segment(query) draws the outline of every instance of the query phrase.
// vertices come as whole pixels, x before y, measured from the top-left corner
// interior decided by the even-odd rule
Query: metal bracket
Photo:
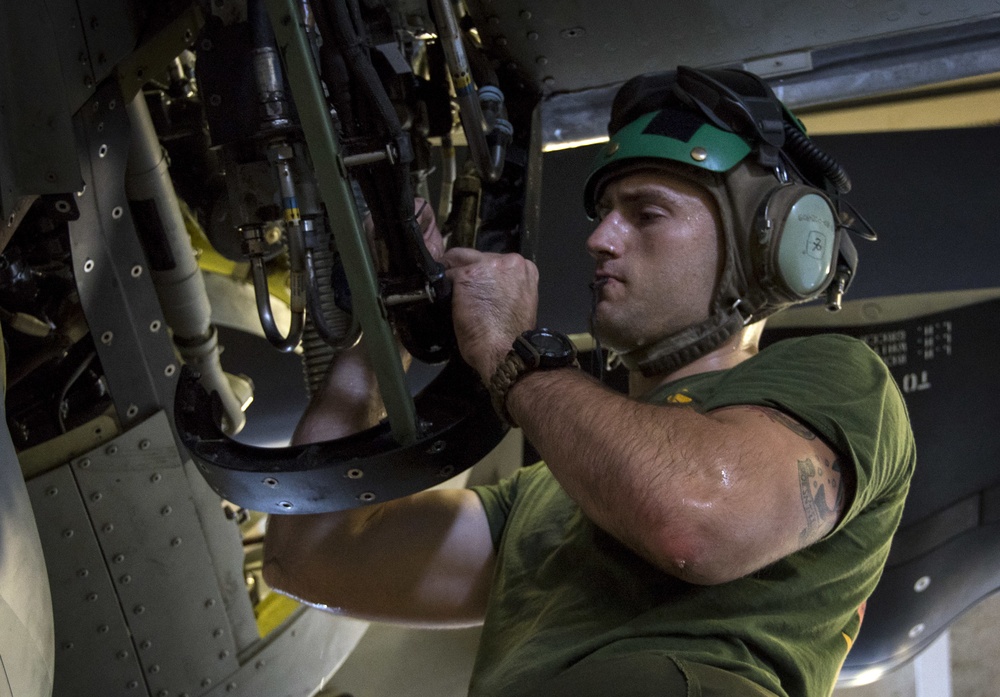
[[[475,464],[496,446],[508,430],[493,411],[488,394],[471,368],[453,359],[415,401],[423,428],[419,440],[402,448],[393,438],[386,422],[367,430],[336,441],[283,448],[264,448],[241,444],[226,437],[217,427],[218,399],[209,398],[187,367],[182,372],[175,408],[176,426],[181,439],[209,485],[223,498],[246,508],[276,514],[306,514],[348,509],[409,495],[442,482]]]

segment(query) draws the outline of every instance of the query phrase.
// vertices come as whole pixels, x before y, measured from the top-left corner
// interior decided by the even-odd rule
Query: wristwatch
[[[568,367],[579,367],[576,348],[565,334],[545,328],[528,330],[516,338],[511,349],[495,371],[488,386],[495,410],[502,419],[512,426],[517,427],[506,407],[506,398],[511,387],[523,376],[530,371]]]

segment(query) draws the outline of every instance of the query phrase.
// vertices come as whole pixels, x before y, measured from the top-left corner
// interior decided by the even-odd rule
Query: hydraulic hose
[[[194,367],[205,390],[219,393],[223,410],[223,430],[229,434],[237,434],[245,424],[242,401],[235,394],[220,364],[216,329],[210,322],[211,310],[205,286],[169,173],[167,159],[159,142],[142,91],[127,106],[130,123],[130,145],[126,173],[126,189],[140,239],[146,251],[153,282],[165,319],[172,331],[175,345],[185,362]]]
[[[502,171],[511,130],[509,122],[498,117],[493,124],[487,123],[472,78],[470,64],[464,48],[460,29],[450,0],[430,0],[438,28],[438,36],[443,48],[452,80],[471,157],[481,177],[488,182],[494,182],[498,180]],[[487,132],[494,132],[499,126],[499,133],[492,149],[487,141]]]

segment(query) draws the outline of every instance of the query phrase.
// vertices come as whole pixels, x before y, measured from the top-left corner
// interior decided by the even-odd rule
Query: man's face
[[[600,223],[587,241],[588,252],[597,260],[595,279],[601,285],[595,315],[595,330],[602,342],[620,352],[626,352],[706,319],[721,270],[721,229],[714,201],[707,191],[691,181],[664,170],[645,169],[622,175],[605,186],[597,206]]]

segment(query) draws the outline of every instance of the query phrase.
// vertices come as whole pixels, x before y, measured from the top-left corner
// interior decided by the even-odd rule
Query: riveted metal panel
[[[354,648],[369,626],[367,622],[337,616],[311,608],[304,608],[259,645],[260,650],[247,658],[239,670],[213,689],[206,697],[311,697],[340,666]]]
[[[60,48],[67,42],[59,41],[58,27],[72,20],[50,16],[44,3],[0,2],[0,212],[4,225],[12,228],[25,207],[22,198],[75,190],[80,182],[79,164],[76,160],[70,105],[64,83],[63,67],[52,49],[54,44]]]
[[[184,466],[176,448],[166,415],[161,412],[109,443],[71,463],[136,647],[151,695],[199,694],[238,669],[236,646]]]
[[[171,403],[179,371],[143,251],[138,241],[128,205],[124,184],[129,138],[129,127],[125,108],[114,82],[105,83],[74,119],[86,188],[78,195],[80,218],[69,224],[74,271],[81,301],[120,421],[126,429]]]
[[[80,697],[85,694],[111,697],[144,694],[144,681],[127,625],[85,505],[69,465],[65,465],[29,480],[28,487],[45,555],[55,620],[55,668],[54,697]]]
[[[898,36],[998,16],[995,0],[892,2],[877,0],[747,2],[743,0],[714,0],[710,2],[650,2],[646,0],[622,0],[614,3],[571,0],[527,0],[517,3],[501,3],[490,0],[470,0],[467,4],[486,49],[521,64],[540,86],[548,92],[570,92],[616,83],[641,72],[669,69],[678,64],[698,66],[740,65],[745,61],[874,39]]]

